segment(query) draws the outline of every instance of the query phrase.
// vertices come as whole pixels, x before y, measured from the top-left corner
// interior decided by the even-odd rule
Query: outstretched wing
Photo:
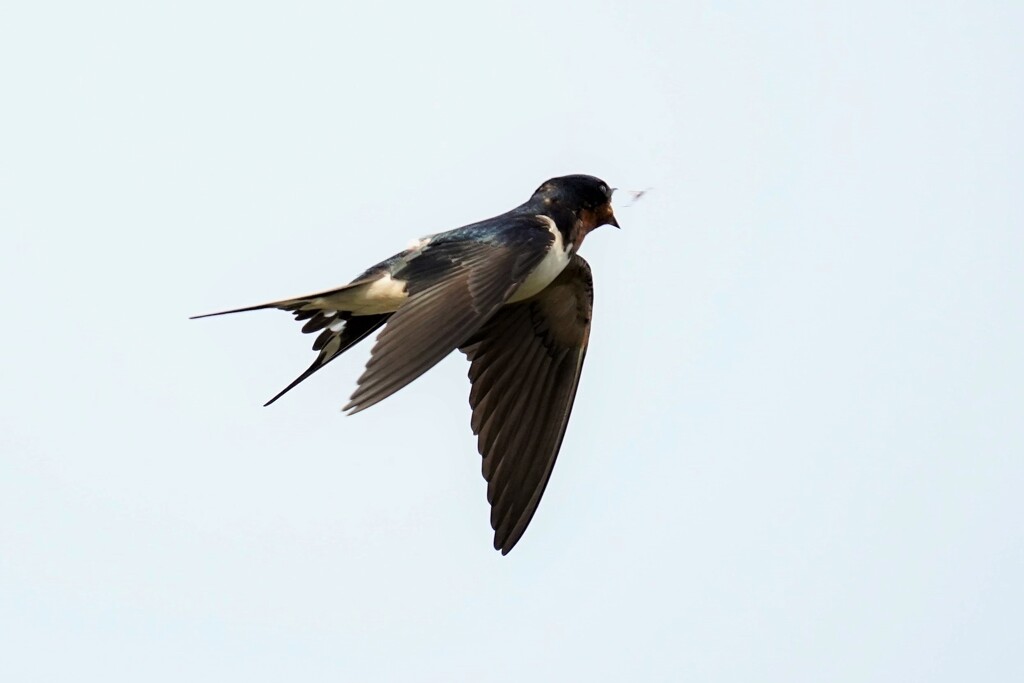
[[[524,215],[506,215],[437,236],[392,275],[395,280],[403,283],[408,297],[391,317],[372,350],[371,357],[345,410],[351,414],[366,409],[393,394],[426,372],[477,331],[512,295],[544,258],[555,239],[548,227],[549,223],[536,216]]]
[[[268,405],[387,322],[372,351],[370,359],[345,410],[356,413],[388,397],[427,371],[477,330],[503,305],[547,254],[555,239],[548,218],[514,212],[423,239],[416,245],[370,268],[347,286],[314,294],[194,317],[198,318],[271,308],[290,311],[298,321],[305,321],[303,332],[320,332],[313,348],[320,353],[311,366],[282,391],[264,405]]]
[[[533,298],[501,308],[461,349],[470,361],[472,425],[483,460],[483,475],[487,481],[495,548],[506,555],[520,539],[535,512],[554,466],[571,412],[588,343],[592,310],[593,292],[591,270],[584,259],[577,255],[551,284]]]

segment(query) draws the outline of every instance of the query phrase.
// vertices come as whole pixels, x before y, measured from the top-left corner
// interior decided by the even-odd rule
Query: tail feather
[[[352,290],[375,282],[375,277],[366,277],[354,281],[346,285],[333,289],[302,296],[233,309],[192,316],[188,319],[199,319],[237,313],[274,308],[293,312],[297,320],[303,320],[312,317],[322,310],[326,310],[327,302],[332,297],[348,293]]]
[[[269,303],[246,307],[222,311],[192,316],[189,317],[190,320],[212,317],[236,313],[252,311],[273,308],[281,308],[280,304],[276,302],[272,303]]]
[[[313,348],[320,351],[319,355],[309,367],[286,387],[264,404],[265,407],[271,405],[285,394],[333,360],[371,334],[385,323],[391,314],[383,314],[364,316],[350,316],[342,312],[337,320],[344,323],[338,330],[326,329],[315,342]]]
[[[358,315],[340,308],[353,288],[371,283],[375,280],[371,277],[348,284],[337,289],[295,298],[194,316],[189,319],[199,319],[236,313],[267,309],[277,309],[291,312],[297,321],[304,322],[302,333],[319,332],[312,348],[319,353],[312,365],[264,405],[268,406],[334,359],[382,326],[392,313],[378,313]],[[339,298],[330,298],[340,294]]]

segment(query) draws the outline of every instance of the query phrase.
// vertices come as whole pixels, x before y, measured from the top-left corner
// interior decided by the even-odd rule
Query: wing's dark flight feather
[[[532,426],[528,429],[515,429],[509,444],[509,453],[535,453],[543,441],[548,421],[560,419],[559,406],[552,395],[552,386],[557,374],[551,370],[555,365],[552,358],[543,353],[535,362],[536,371],[529,387],[527,403],[530,413],[522,415],[520,422]],[[523,495],[527,500],[533,489],[525,487],[527,471],[539,461],[544,462],[545,458],[518,458],[505,465],[501,483],[495,486],[492,503],[497,509],[507,506],[520,507],[524,506]],[[509,416],[510,421],[515,416]]]
[[[378,338],[357,388],[345,408],[350,414],[366,409],[396,392],[426,372],[477,331],[506,301],[544,257],[554,238],[535,217],[518,217],[507,225],[509,238],[504,242],[458,241],[429,245],[405,267],[394,274],[395,279],[407,280],[409,297],[392,317]]]
[[[442,285],[420,301],[411,301],[399,312],[378,339],[357,390],[346,408],[357,407],[356,412],[379,402],[418,377],[450,353],[469,328],[475,325],[478,315],[468,306],[458,307],[458,302],[467,298],[468,294],[463,281]],[[407,338],[415,334],[415,344]]]
[[[538,437],[546,420],[553,418],[544,411],[557,410],[557,406],[548,405],[546,394],[551,377],[548,366],[550,361],[543,355],[534,362],[532,370],[532,382],[527,388],[523,409],[508,416],[511,425],[503,425],[503,430],[508,436],[505,440],[506,453],[495,476],[488,487],[492,506],[492,524],[501,517],[509,521],[506,511],[522,511],[533,489],[525,489],[522,472],[537,460],[545,460],[553,454],[540,451]],[[507,528],[496,524],[496,537],[505,536]]]
[[[531,402],[531,395],[536,387],[536,379],[530,356],[536,355],[536,347],[524,343],[529,349],[527,356],[518,366],[524,371],[509,376],[507,383],[498,385],[498,391],[508,394],[508,401],[496,403],[496,409],[478,433],[478,450],[492,455],[483,459],[481,471],[487,481],[505,481],[505,472],[512,469],[518,449],[513,444],[516,437],[527,432],[520,425],[530,419],[529,415],[534,406]],[[488,485],[487,498],[491,506],[492,525],[496,525],[495,518],[499,511],[494,506],[498,488]],[[473,412],[480,412],[487,408],[481,404]]]
[[[494,379],[492,386],[498,390],[493,393],[481,394],[477,402],[471,404],[476,406],[471,425],[475,433],[480,434],[479,448],[484,452],[493,452],[494,443],[504,428],[509,431],[519,429],[511,418],[521,409],[520,405],[528,400],[528,388],[535,384],[535,377],[528,370],[532,367],[533,357],[542,352],[536,344],[521,344],[521,352],[505,360],[498,358],[487,360],[495,367],[506,371]],[[485,477],[501,465],[503,453],[495,452],[494,457],[484,459],[483,472]],[[512,401],[501,396],[504,391],[517,399]]]
[[[548,481],[562,441],[573,404],[588,341],[592,306],[592,281],[589,266],[577,255],[550,286],[529,300],[501,308],[461,349],[471,361],[470,378],[473,384],[469,399],[473,409],[472,425],[483,460],[482,471],[487,480],[495,547],[506,554],[518,542],[535,512]]]
[[[527,349],[526,353],[511,369],[514,373],[505,384],[496,384],[494,392],[490,394],[495,404],[493,415],[486,423],[481,431],[483,443],[494,455],[496,474],[500,470],[504,475],[500,479],[506,482],[507,474],[515,467],[513,455],[522,451],[520,443],[524,437],[532,433],[533,429],[524,429],[523,425],[532,425],[539,406],[538,397],[544,377],[544,350],[539,344],[523,343]],[[495,486],[489,486],[489,495],[492,500],[501,490]],[[504,448],[495,451],[495,446],[499,441],[505,444]]]
[[[510,448],[511,453],[534,453],[544,442],[550,422],[560,419],[557,393],[552,385],[558,377],[557,360],[544,354],[534,364],[529,402],[532,413],[528,418],[524,415],[523,421],[533,428],[518,430]],[[508,506],[522,508],[534,489],[528,485],[528,474],[537,464],[546,462],[544,457],[522,457],[506,462],[501,484],[495,487],[492,504],[497,508]],[[554,411],[553,416],[547,413]]]

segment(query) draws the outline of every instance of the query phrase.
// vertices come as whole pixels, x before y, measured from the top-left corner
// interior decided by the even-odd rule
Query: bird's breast
[[[562,271],[568,264],[572,257],[572,244],[565,245],[561,232],[551,218],[544,216],[537,216],[548,224],[548,228],[554,237],[554,241],[543,259],[527,277],[513,294],[508,301],[512,303],[524,300],[533,296],[545,289]]]

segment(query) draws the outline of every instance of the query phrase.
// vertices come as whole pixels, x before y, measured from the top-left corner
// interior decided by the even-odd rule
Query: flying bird
[[[506,555],[520,540],[534,514],[550,476],[566,430],[588,344],[593,298],[591,268],[577,253],[587,234],[601,225],[618,226],[611,204],[612,189],[603,181],[590,175],[570,175],[547,180],[525,203],[501,215],[417,240],[404,250],[368,269],[345,286],[313,294],[194,317],[199,318],[270,308],[290,311],[306,333],[318,333],[312,348],[320,353],[307,370],[264,405],[269,405],[383,325],[366,366],[344,411],[354,414],[376,404],[408,385],[457,348],[469,359],[471,427],[478,439],[496,549]]]

